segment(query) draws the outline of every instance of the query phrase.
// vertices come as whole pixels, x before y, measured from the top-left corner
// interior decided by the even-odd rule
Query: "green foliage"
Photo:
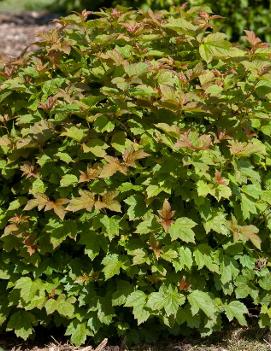
[[[172,6],[182,6],[187,3],[190,6],[200,7],[205,10],[211,9],[213,13],[225,17],[220,23],[220,30],[226,33],[234,42],[244,35],[244,30],[252,30],[265,41],[271,42],[271,31],[270,27],[271,19],[271,0],[241,0],[237,1],[229,0],[222,0],[218,1],[214,0],[128,0],[20,0],[20,7],[30,10],[38,10],[45,9],[60,13],[68,13],[75,10],[76,11],[86,9],[94,11],[105,8],[114,7],[118,5],[127,7],[131,7],[135,9],[141,8],[146,11],[150,8],[153,10],[164,9],[168,9]],[[17,9],[17,4],[16,0],[0,0],[0,3],[4,3],[3,9],[14,10],[14,5]]]
[[[271,16],[271,0],[241,0],[237,2],[230,0],[222,0],[218,1],[214,0],[137,0],[59,0],[57,1],[51,0],[47,7],[52,10],[57,11],[64,11],[69,12],[73,10],[81,10],[86,9],[95,11],[105,7],[112,7],[118,5],[135,8],[141,8],[145,10],[150,8],[154,10],[161,9],[168,9],[172,6],[182,6],[186,3],[190,6],[199,6],[204,9],[211,9],[216,14],[224,17],[223,21],[221,21],[220,29],[235,41],[244,35],[244,30],[252,30],[264,40],[271,42],[271,32],[270,28]]]
[[[0,216],[0,323],[3,330],[13,331],[24,340],[34,332],[36,326],[64,326],[73,343],[79,346],[92,336],[97,342],[105,336],[126,336],[129,343],[141,341],[139,334],[148,338],[165,333],[181,334],[192,328],[205,335],[222,328],[226,319],[246,325],[251,313],[258,314],[260,327],[269,326],[271,317],[270,278],[271,181],[270,62],[271,49],[251,32],[246,33],[247,49],[231,45],[224,35],[212,28],[212,16],[205,13],[178,8],[167,11],[142,13],[123,10],[108,10],[96,14],[96,18],[86,22],[87,13],[59,19],[59,27],[42,36],[39,50],[6,64],[1,71],[0,92],[0,169],[1,173]]]

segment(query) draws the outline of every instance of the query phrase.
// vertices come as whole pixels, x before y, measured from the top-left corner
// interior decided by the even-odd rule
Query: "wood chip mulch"
[[[0,56],[14,57],[18,57],[26,47],[35,41],[38,33],[46,30],[50,27],[50,23],[53,19],[57,18],[57,15],[53,14],[34,12],[27,12],[22,14],[0,13]]]

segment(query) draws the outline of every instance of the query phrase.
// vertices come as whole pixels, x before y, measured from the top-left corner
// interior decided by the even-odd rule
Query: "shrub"
[[[210,7],[214,13],[224,16],[225,18],[220,28],[227,33],[231,38],[234,41],[238,40],[244,34],[244,30],[251,30],[253,31],[264,40],[271,42],[271,36],[270,25],[271,17],[271,4],[270,0],[247,0],[238,2],[238,10],[235,2],[228,0],[217,1],[213,0],[190,0],[189,4],[199,6],[206,5]]]
[[[50,7],[55,11],[68,11],[82,9],[96,10],[103,7],[109,7],[119,5],[136,8],[167,9],[171,6],[176,6],[181,5],[187,2],[191,6],[209,7],[216,14],[226,17],[221,23],[220,29],[228,34],[233,41],[237,41],[244,34],[244,30],[252,30],[264,40],[271,42],[271,32],[270,28],[271,18],[271,4],[270,0],[244,0],[238,2],[238,8],[237,10],[236,2],[231,0],[187,0],[189,1],[181,0],[113,0],[63,0],[52,3],[54,4]]]
[[[87,12],[60,19],[58,27],[43,35],[39,50],[6,65],[2,70],[0,88],[1,136],[0,140],[1,162],[0,222],[2,230],[0,242],[0,320],[3,330],[13,331],[20,337],[27,339],[38,325],[64,327],[74,344],[83,344],[88,336],[93,336],[97,342],[105,336],[125,336],[129,342],[155,338],[160,333],[183,334],[195,329],[205,336],[222,327],[227,319],[245,326],[250,315],[257,315],[260,327],[270,326],[270,209],[271,197],[270,166],[270,110],[271,104],[270,61],[271,49],[251,32],[246,33],[248,49],[241,49],[229,43],[223,34],[212,28],[212,15],[179,8],[168,12],[141,12],[110,10],[98,13],[96,19],[86,21]]]

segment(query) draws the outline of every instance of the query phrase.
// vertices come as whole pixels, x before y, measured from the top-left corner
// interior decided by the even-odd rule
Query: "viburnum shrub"
[[[140,12],[116,9],[92,14],[95,18],[87,21],[88,12],[59,19],[58,27],[42,35],[39,50],[6,64],[1,71],[0,96],[1,129],[0,258],[0,321],[3,330],[14,331],[18,337],[29,338],[37,326],[65,328],[73,343],[82,345],[88,336],[93,336],[96,342],[106,336],[125,336],[129,343],[153,339],[162,333],[180,335],[197,329],[203,336],[220,329],[229,321],[235,320],[242,325],[256,316],[261,327],[270,326],[271,306],[270,240],[271,218],[271,146],[270,142],[271,82],[271,49],[251,32],[246,32],[247,49],[241,49],[231,44],[223,33],[215,32],[210,14],[180,7],[167,12]]]

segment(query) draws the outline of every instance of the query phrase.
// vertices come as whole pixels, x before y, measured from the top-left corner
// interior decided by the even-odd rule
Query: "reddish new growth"
[[[125,23],[124,22],[123,27],[126,28],[129,33],[134,33],[138,31],[138,29],[140,29],[144,26],[140,23]]]
[[[56,102],[56,97],[50,96],[46,102],[45,103],[41,103],[39,104],[39,108],[47,112],[48,111],[50,111],[54,106]]]
[[[221,185],[225,185],[227,183],[225,179],[222,176],[221,172],[217,170],[216,170],[214,179],[217,184]]]
[[[199,145],[194,145],[190,139],[189,140],[190,131],[186,131],[181,135],[179,139],[175,144],[176,147],[182,148],[186,148],[190,149],[194,151],[203,150],[208,150],[212,144],[212,140],[210,136],[211,135],[204,134],[199,137],[197,143]]]
[[[187,281],[185,276],[183,276],[180,280],[178,286],[179,290],[182,291],[186,291],[190,289],[191,285],[191,283],[190,285],[188,281]]]
[[[251,46],[251,50],[253,53],[256,49],[261,48],[266,48],[270,46],[266,43],[263,43],[261,39],[255,35],[256,34],[252,31],[245,30],[246,37],[245,37],[248,42],[249,42]]]
[[[159,222],[167,233],[170,227],[173,222],[173,218],[175,214],[175,211],[172,211],[171,206],[168,200],[166,199],[165,198],[162,208],[158,211],[160,218]]]

